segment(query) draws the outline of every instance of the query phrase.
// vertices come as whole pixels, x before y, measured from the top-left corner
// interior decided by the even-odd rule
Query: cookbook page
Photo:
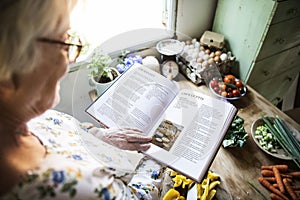
[[[199,182],[205,174],[214,158],[219,148],[229,126],[236,113],[236,108],[231,104],[191,90],[182,90],[170,105],[160,120],[152,131],[153,132],[152,147],[144,153],[155,159],[191,178]]]
[[[135,127],[140,129],[147,133],[151,130],[153,126],[174,98],[178,92],[177,85],[160,74],[150,69],[139,64],[136,64],[127,71],[109,88],[105,92],[88,107],[86,111],[88,113],[98,121],[108,127],[122,127],[126,126]]]

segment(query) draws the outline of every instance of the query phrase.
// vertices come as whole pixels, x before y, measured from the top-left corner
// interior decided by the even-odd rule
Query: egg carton
[[[183,51],[178,57],[178,61],[180,72],[186,76],[190,81],[196,84],[202,84],[209,80],[213,77],[220,74],[222,75],[227,74],[231,71],[231,69],[235,62],[236,58],[232,55],[231,51],[227,51],[225,48],[221,49],[201,45],[195,38],[191,41],[187,41]]]

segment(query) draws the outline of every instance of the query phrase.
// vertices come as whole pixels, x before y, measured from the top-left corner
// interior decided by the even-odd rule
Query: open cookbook
[[[145,134],[153,136],[150,149],[142,153],[188,177],[198,182],[202,180],[210,166],[235,115],[237,110],[232,104],[203,94],[195,91],[186,89],[180,90],[177,83],[170,80],[158,73],[150,69],[137,63],[128,70],[111,86],[85,110],[90,115],[102,125],[106,127],[135,127],[143,130]]]

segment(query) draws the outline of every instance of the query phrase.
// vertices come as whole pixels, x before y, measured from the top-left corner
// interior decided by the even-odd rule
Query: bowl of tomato
[[[213,78],[209,83],[209,87],[213,94],[217,96],[218,97],[223,98],[229,100],[236,100],[246,95],[247,89],[246,85],[240,80],[238,79],[233,75],[229,74],[230,75],[226,75],[221,78]]]

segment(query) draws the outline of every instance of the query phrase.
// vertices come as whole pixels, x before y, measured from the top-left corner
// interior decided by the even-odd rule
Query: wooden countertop
[[[221,192],[222,194],[218,195],[218,199],[222,199],[226,200],[231,199],[237,200],[254,199],[258,200],[263,198],[248,184],[248,180],[251,182],[268,197],[270,192],[260,185],[257,178],[261,176],[261,165],[267,165],[280,164],[284,163],[289,165],[289,168],[297,170],[298,168],[293,161],[280,160],[269,155],[262,151],[255,143],[251,136],[251,124],[262,115],[275,116],[277,115],[293,126],[296,130],[300,131],[300,125],[268,101],[249,86],[247,86],[247,94],[239,100],[232,101],[231,103],[235,105],[238,110],[237,115],[244,119],[244,125],[246,132],[250,135],[244,147],[226,148],[221,147],[218,152],[210,168],[221,176],[221,183],[224,184],[225,189],[217,192]],[[199,86],[194,86],[191,82],[184,80],[180,80],[179,83],[181,88],[191,87],[204,93],[212,95],[209,90],[205,85]]]
[[[241,200],[252,199],[259,200],[263,198],[248,184],[248,181],[252,183],[268,197],[270,192],[260,185],[257,178],[261,176],[261,165],[288,164],[290,169],[299,170],[293,161],[280,160],[269,155],[262,151],[255,143],[251,136],[251,124],[262,115],[275,116],[277,115],[284,120],[293,126],[296,130],[300,131],[300,125],[268,101],[253,89],[249,86],[247,86],[247,94],[240,99],[231,102],[238,110],[237,115],[244,119],[244,127],[249,136],[249,137],[244,147],[226,148],[221,147],[218,152],[211,166],[211,170],[212,170],[221,176],[221,186],[217,190],[217,200]],[[186,79],[183,75],[179,74],[175,79],[181,89],[185,88],[199,91],[211,96],[213,95],[206,85],[197,86]],[[90,93],[91,99],[95,98],[94,93]]]

